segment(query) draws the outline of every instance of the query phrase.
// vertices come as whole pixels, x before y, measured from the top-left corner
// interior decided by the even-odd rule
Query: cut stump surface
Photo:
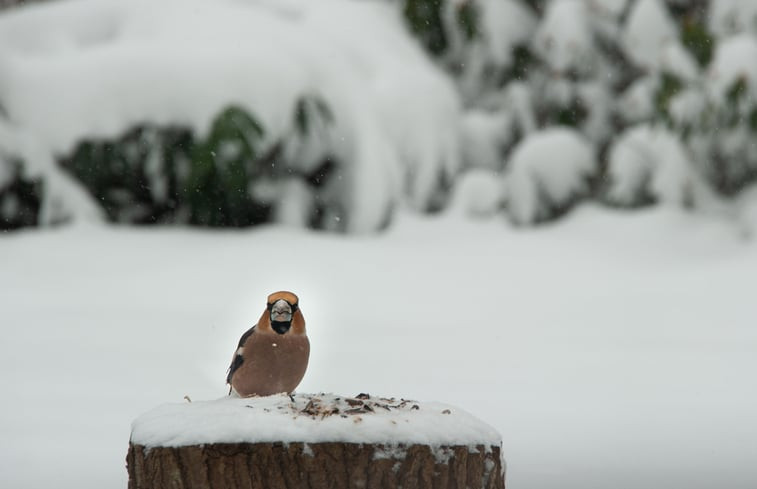
[[[496,431],[467,413],[451,406],[360,395],[353,397],[318,395],[276,396],[166,405],[143,415],[134,421],[127,459],[130,489],[202,489],[241,488],[290,489],[395,488],[462,489],[467,488],[504,489],[504,463],[501,457],[501,441]]]

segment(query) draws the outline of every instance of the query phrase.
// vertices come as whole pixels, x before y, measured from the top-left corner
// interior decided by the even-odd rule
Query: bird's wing
[[[227,384],[231,384],[231,380],[234,373],[242,364],[244,360],[241,351],[245,343],[250,336],[255,333],[256,327],[257,326],[253,326],[242,335],[239,341],[238,346],[233,356],[232,361],[228,370],[228,373],[226,381]]]

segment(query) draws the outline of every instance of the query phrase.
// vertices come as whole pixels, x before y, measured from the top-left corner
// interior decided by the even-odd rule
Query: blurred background
[[[449,402],[476,414],[502,432],[509,488],[756,487],[757,390],[751,373],[757,368],[757,311],[752,287],[757,253],[757,2],[750,0],[0,0],[0,230],[0,377],[2,381],[0,487],[125,487],[124,463],[131,419],[160,403],[223,397],[226,369],[239,336],[259,319],[268,293],[285,288],[299,294],[313,346],[311,365],[300,390],[354,395],[359,392]]]

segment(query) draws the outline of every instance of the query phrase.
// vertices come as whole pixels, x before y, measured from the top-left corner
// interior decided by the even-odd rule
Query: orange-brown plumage
[[[279,291],[269,295],[267,299],[267,304],[272,304],[281,299],[286,301],[291,304],[298,304],[299,300],[295,294],[287,291]],[[301,335],[305,335],[305,323],[304,318],[298,306],[293,314],[291,327],[294,334]],[[261,316],[257,324],[259,330],[264,331],[272,331],[270,317],[268,313],[268,309],[266,309]]]
[[[309,357],[309,342],[305,329],[305,321],[299,306],[299,300],[295,294],[285,291],[269,294],[266,308],[257,324],[243,334],[232,360],[227,380],[234,392],[243,397],[256,395],[263,396],[283,392],[290,393],[297,387],[305,373]]]

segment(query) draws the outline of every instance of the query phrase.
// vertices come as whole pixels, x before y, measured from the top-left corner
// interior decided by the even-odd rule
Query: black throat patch
[[[277,333],[282,335],[286,333],[290,329],[291,325],[291,321],[271,321],[271,325],[273,330]]]

